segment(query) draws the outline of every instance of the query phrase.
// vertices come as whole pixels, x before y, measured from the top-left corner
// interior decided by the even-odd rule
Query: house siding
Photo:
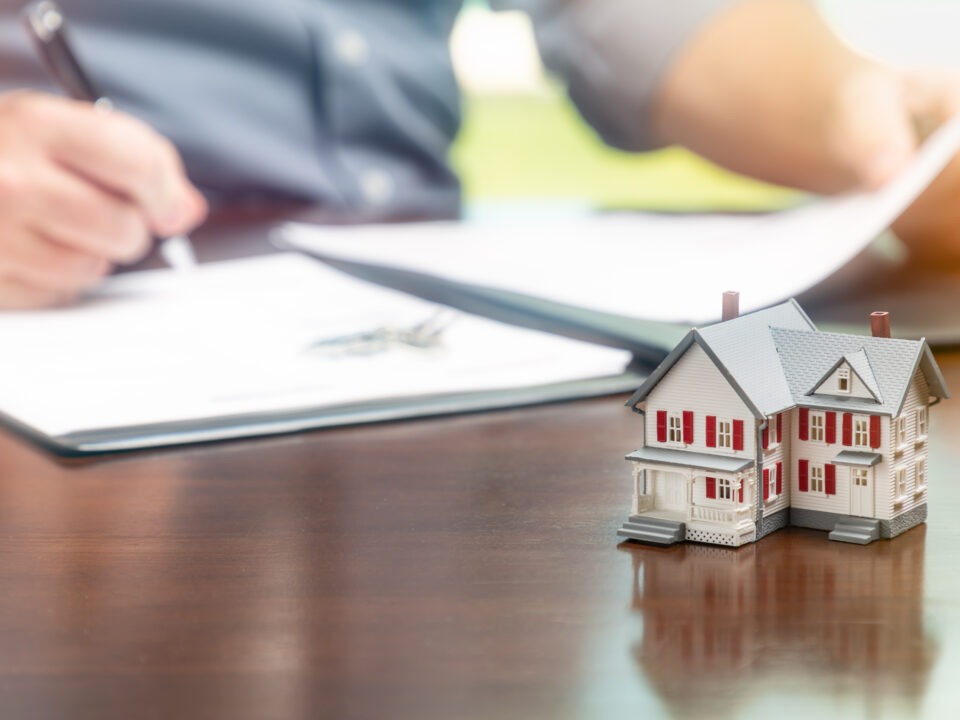
[[[791,436],[790,464],[791,488],[791,506],[795,508],[846,515],[851,514],[850,489],[852,467],[836,465],[836,494],[830,495],[809,490],[804,492],[799,490],[799,460],[806,460],[811,464],[829,465],[840,451],[858,448],[844,446],[842,442],[842,412],[837,411],[836,443],[830,443],[799,439],[799,408],[790,412],[792,429]],[[888,417],[882,416],[880,427],[881,431],[880,447],[869,451],[880,453],[884,460],[874,467],[874,482],[875,498],[874,517],[889,518],[889,514],[882,514],[889,511],[882,499],[888,488],[889,476],[886,460],[890,445],[890,423]],[[854,417],[865,417],[867,413],[854,413]]]
[[[793,411],[784,411],[782,415],[782,442],[778,445],[773,445],[776,435],[775,415],[771,418],[770,447],[762,452],[762,468],[775,472],[777,462],[783,462],[782,495],[764,505],[763,516],[767,517],[789,507],[792,494],[790,480],[791,476],[790,467],[790,450],[794,423],[791,420]],[[759,474],[760,481],[758,488],[762,482],[762,470]],[[758,497],[762,500],[762,486]],[[758,421],[756,426],[759,431],[760,424]]]
[[[843,363],[827,377],[825,381],[818,386],[813,394],[821,394],[826,396],[843,397],[851,397],[869,399],[873,399],[873,395],[857,374],[848,363]],[[851,393],[840,393],[836,391],[837,383],[837,378],[839,371],[844,368],[850,371],[851,387]]]
[[[646,400],[645,446],[685,449],[689,451],[751,458],[755,458],[755,427],[753,415],[727,380],[699,345],[694,344],[684,354],[658,385],[651,391]],[[694,411],[694,443],[687,445],[657,442],[657,413],[660,409],[670,412]],[[744,421],[744,448],[739,451],[708,447],[706,443],[706,419],[708,415]]]
[[[892,452],[889,456],[883,485],[878,481],[878,505],[882,502],[885,509],[884,519],[889,519],[925,504],[927,500],[927,490],[917,493],[915,464],[918,459],[927,458],[927,441],[918,444],[914,411],[927,405],[929,401],[929,388],[923,374],[918,370],[910,385],[900,414],[907,417],[907,444],[901,449],[896,447],[896,418],[890,419],[886,427]],[[898,467],[906,468],[906,492],[901,502],[897,503],[895,473]],[[927,470],[929,480],[929,464]]]

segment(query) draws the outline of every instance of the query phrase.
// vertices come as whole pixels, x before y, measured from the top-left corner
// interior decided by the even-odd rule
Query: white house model
[[[734,546],[752,542],[787,524],[830,531],[830,539],[864,544],[901,533],[925,520],[927,513],[929,407],[950,394],[926,341],[890,339],[887,313],[872,314],[873,337],[820,332],[794,300],[738,318],[735,293],[724,296],[724,322],[689,332],[627,403],[644,417],[642,447],[626,456],[633,468],[633,504],[630,518],[618,532],[621,537],[663,545],[686,540]]]

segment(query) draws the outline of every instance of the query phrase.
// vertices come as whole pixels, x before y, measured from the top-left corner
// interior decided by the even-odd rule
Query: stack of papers
[[[163,269],[117,276],[74,308],[0,315],[4,351],[0,359],[0,408],[10,421],[64,451],[97,452],[293,430],[332,424],[516,404],[498,392],[523,389],[526,402],[591,394],[563,384],[591,378],[604,378],[594,393],[631,389],[639,380],[624,373],[632,354],[461,314],[438,312],[438,307],[406,295],[355,280],[300,255],[284,254],[207,265],[186,274]],[[440,331],[425,348],[383,337],[435,320]]]
[[[332,228],[290,223],[279,232],[283,243],[327,259],[429,274],[455,282],[495,288],[603,312],[655,321],[701,323],[718,319],[722,291],[739,290],[742,312],[765,307],[806,291],[847,264],[885,230],[938,175],[960,147],[960,120],[958,116],[929,138],[911,165],[880,190],[817,199],[792,210],[758,215],[673,215],[630,213],[569,219],[473,224],[443,223]]]

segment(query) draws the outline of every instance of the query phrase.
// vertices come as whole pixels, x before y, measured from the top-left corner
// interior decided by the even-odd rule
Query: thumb
[[[868,189],[876,189],[888,181],[907,165],[914,155],[918,143],[912,116],[906,101],[904,85],[899,75],[891,70],[878,68],[855,76],[847,81],[842,91],[845,122],[841,123],[842,131],[835,141],[837,154],[850,168],[859,185]]]
[[[903,76],[904,97],[907,108],[912,117],[915,131],[919,138],[924,139],[945,122],[960,112],[960,74],[951,71],[935,70],[906,71]]]

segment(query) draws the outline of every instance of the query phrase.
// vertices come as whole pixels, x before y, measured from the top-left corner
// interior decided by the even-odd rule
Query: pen
[[[104,112],[112,111],[113,105],[108,97],[98,91],[78,61],[67,40],[64,15],[57,4],[49,0],[26,4],[21,15],[24,26],[48,72],[67,94],[74,99],[88,101]],[[159,252],[169,265],[178,271],[195,267],[197,263],[191,242],[184,234],[159,240]]]

